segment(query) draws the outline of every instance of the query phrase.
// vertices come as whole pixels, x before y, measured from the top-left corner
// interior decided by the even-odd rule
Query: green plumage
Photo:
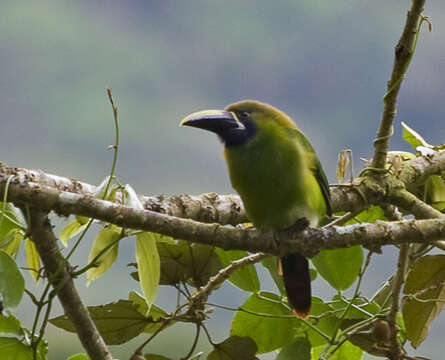
[[[329,206],[327,201],[328,187],[326,178],[313,149],[305,137],[288,116],[276,109],[258,102],[249,101],[237,103],[229,106],[226,110],[233,111],[240,109],[250,109],[251,117],[258,127],[255,136],[243,146],[235,146],[226,148],[224,152],[232,185],[242,198],[249,218],[256,227],[279,230],[290,227],[299,219],[304,217],[310,222],[311,226],[317,226],[319,219],[326,213]]]
[[[306,218],[312,227],[318,226],[320,218],[331,211],[330,206],[328,183],[319,161],[311,145],[304,135],[287,115],[272,106],[257,101],[247,100],[229,105],[225,111],[217,110],[204,111],[192,114],[185,118],[181,124],[216,132],[225,145],[224,155],[228,166],[231,183],[242,199],[249,219],[258,229],[283,230],[296,224],[301,218]],[[298,253],[290,253],[281,258],[284,281],[289,302],[293,308],[296,315],[303,318],[309,315],[311,300],[311,291],[308,261]]]

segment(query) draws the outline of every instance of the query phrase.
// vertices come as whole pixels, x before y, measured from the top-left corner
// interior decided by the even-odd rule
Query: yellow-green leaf
[[[293,316],[289,308],[282,303],[280,297],[275,294],[267,292],[253,293],[241,307],[244,311],[241,310],[236,312],[231,325],[231,336],[236,335],[242,337],[250,337],[256,344],[258,348],[258,353],[266,353],[282,347],[291,341],[295,335],[295,328],[299,326],[301,322]]]
[[[11,314],[0,314],[0,333],[7,334],[23,335],[23,332],[20,321],[14,316]]]
[[[254,292],[259,291],[260,287],[258,276],[254,265],[250,264],[237,269],[228,279],[232,284],[246,291],[250,292]],[[236,250],[232,250],[226,251],[220,248],[216,248],[216,252],[218,255],[223,267],[228,266],[232,261],[240,259],[249,255],[246,251]]]
[[[428,333],[428,329],[431,323],[440,312],[443,306],[445,299],[445,287],[443,283],[445,280],[445,255],[429,255],[418,259],[413,265],[407,277],[404,290],[407,295],[404,299],[402,311],[406,329],[406,335],[414,348],[418,347],[426,337]],[[431,289],[418,295],[417,298],[424,301],[418,301],[409,296],[425,289]]]
[[[340,291],[346,290],[348,288],[352,285],[358,276],[363,260],[363,252],[361,246],[351,246],[353,247],[330,250],[321,250],[312,260],[312,262],[318,272],[331,286]]]
[[[333,354],[333,355],[329,357],[329,360],[358,360],[362,359],[363,351],[358,347],[354,345],[348,341],[347,341],[341,345]],[[311,359],[316,360],[314,359],[319,359],[324,350],[325,346],[320,346],[311,349]],[[332,346],[330,350],[333,350]]]
[[[214,350],[208,355],[207,360],[254,360],[257,349],[255,342],[249,337],[231,336],[222,342],[214,345]]]
[[[0,245],[3,245],[8,239],[8,234],[11,234],[11,230],[18,230],[22,229],[22,230],[26,228],[26,223],[20,210],[11,203],[0,202]]]
[[[432,148],[432,145],[428,144],[421,135],[414,130],[406,124],[404,122],[400,122],[403,128],[402,138],[406,141],[416,150],[418,146],[424,146],[422,147]]]
[[[35,355],[33,349],[30,345],[28,345],[21,339],[13,337],[0,337],[0,352],[2,360],[29,360],[33,359],[38,360],[47,360],[47,344],[42,339],[36,349]]]
[[[78,353],[80,354],[75,354],[67,358],[66,360],[90,360],[90,359],[87,355],[83,353]]]
[[[106,272],[116,260],[118,253],[118,243],[122,236],[121,234],[122,228],[114,225],[110,225],[102,229],[94,241],[89,256],[89,262],[93,261],[97,256],[101,256],[96,260],[97,266],[90,268],[87,272],[87,286],[94,280],[98,278]]]
[[[148,307],[148,313],[152,305],[155,301],[159,285],[160,277],[160,260],[157,248],[156,241],[157,235],[148,232],[144,232],[136,235],[136,259],[138,266],[138,271],[141,288],[146,300]]]
[[[68,245],[68,240],[72,238],[81,232],[86,228],[87,224],[87,223],[80,222],[76,219],[71,222],[66,226],[62,229],[59,235],[59,239],[66,248]]]
[[[24,292],[24,279],[15,261],[7,254],[3,251],[0,251],[0,295],[2,299],[2,304],[4,308],[13,308],[17,307],[21,300],[22,296]]]
[[[23,231],[16,228],[13,228],[6,236],[6,240],[0,247],[0,249],[15,259],[16,256],[20,248],[21,243],[24,237],[24,233]]]
[[[25,250],[27,266],[30,270],[31,276],[35,279],[36,283],[39,279],[40,259],[40,258],[35,246],[34,242],[28,238],[25,241]]]
[[[440,175],[433,175],[428,178],[425,184],[425,191],[426,199],[427,203],[431,205],[438,210],[441,211],[445,208],[445,183],[443,179]]]

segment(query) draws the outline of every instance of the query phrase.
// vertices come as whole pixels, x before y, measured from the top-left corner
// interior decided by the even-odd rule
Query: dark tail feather
[[[300,318],[306,318],[309,316],[311,304],[311,285],[308,260],[304,257],[297,253],[292,253],[281,257],[281,264],[283,273],[283,277],[289,303],[292,307],[296,316]]]

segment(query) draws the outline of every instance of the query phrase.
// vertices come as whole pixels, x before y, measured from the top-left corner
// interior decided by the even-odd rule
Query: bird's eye
[[[239,113],[239,114],[242,119],[246,119],[250,117],[250,112],[246,111],[243,111]]]

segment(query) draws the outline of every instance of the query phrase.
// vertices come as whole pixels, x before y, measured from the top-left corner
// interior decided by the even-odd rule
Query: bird
[[[223,110],[206,110],[195,112],[185,117],[180,124],[209,131],[215,133],[224,145],[224,154],[232,186],[241,198],[249,221],[257,228],[263,230],[271,230],[276,233],[294,228],[304,223],[311,227],[318,227],[321,219],[326,215],[331,215],[331,207],[328,181],[318,158],[312,146],[303,133],[286,113],[270,105],[256,100],[242,100],[229,105]],[[308,260],[298,253],[289,253],[281,257],[281,269],[288,301],[295,316],[305,319],[309,316],[311,304],[311,283]]]

